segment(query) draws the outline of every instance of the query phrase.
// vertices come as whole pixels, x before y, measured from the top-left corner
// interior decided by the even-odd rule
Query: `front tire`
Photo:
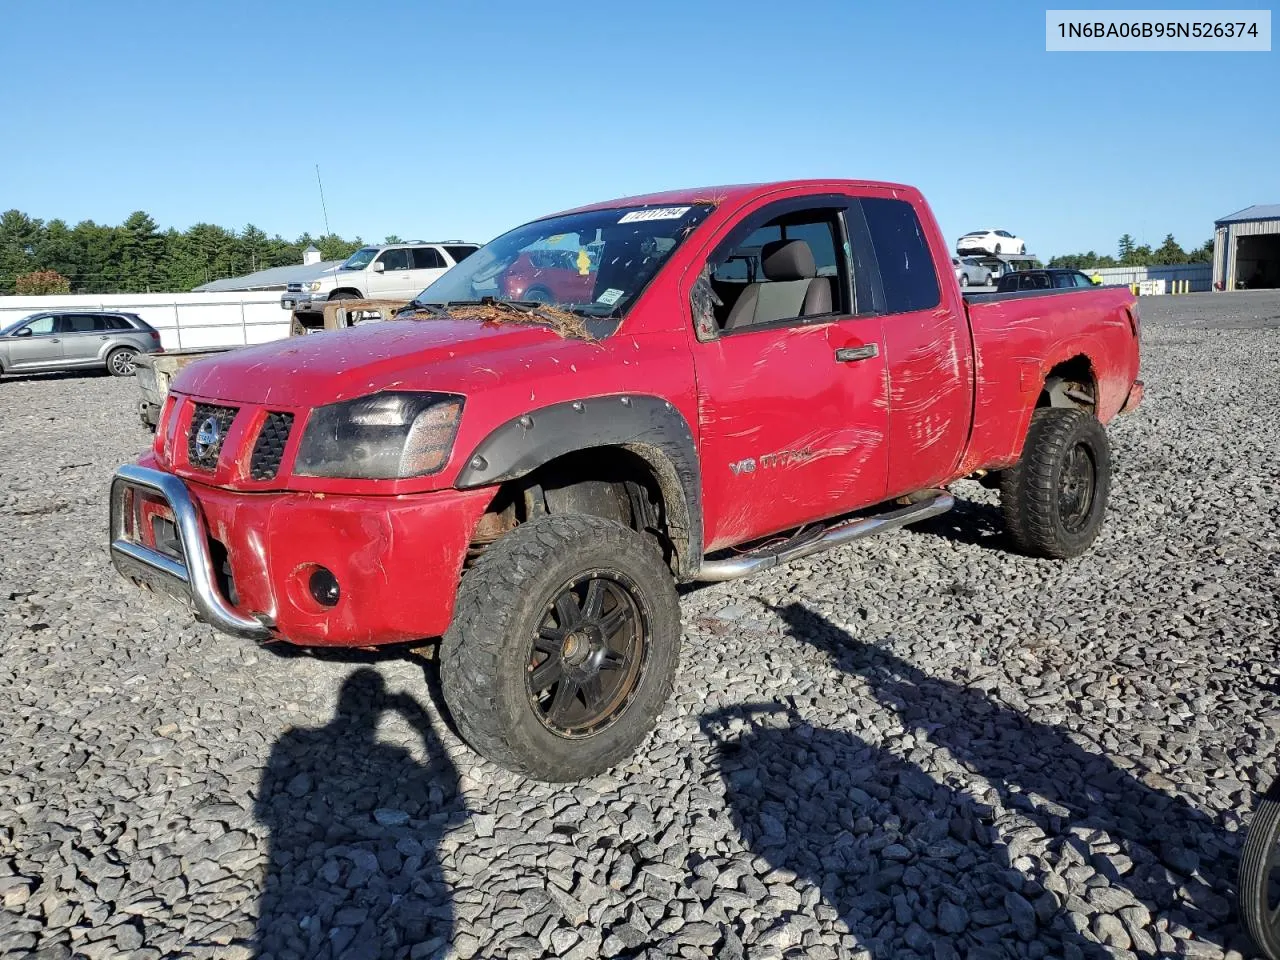
[[[1266,799],[1260,804],[1251,824],[1242,855],[1239,882],[1239,899],[1240,913],[1248,932],[1265,957],[1280,958],[1280,782],[1276,783]]]
[[[617,523],[590,516],[551,516],[525,523],[489,547],[463,579],[452,623],[440,646],[442,691],[462,738],[476,751],[501,766],[536,779],[554,782],[579,780],[603,772],[633,753],[650,731],[670,695],[678,662],[681,629],[679,604],[672,575],[653,541]]]
[[[130,377],[136,374],[136,365],[137,351],[124,347],[113,349],[106,357],[106,367],[111,375],[119,377]]]
[[[1007,531],[1016,548],[1032,556],[1062,559],[1079,556],[1091,545],[1101,529],[1110,485],[1110,462],[1109,443],[1103,426],[1089,413],[1081,409],[1039,408],[1034,412],[1021,458],[1014,467],[1002,471],[1000,488],[1002,510]]]

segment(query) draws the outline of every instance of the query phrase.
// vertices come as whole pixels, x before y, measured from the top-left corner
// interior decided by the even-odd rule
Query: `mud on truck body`
[[[1102,524],[1111,472],[1105,424],[1140,401],[1137,301],[1125,287],[962,297],[945,242],[923,197],[910,186],[857,181],[805,181],[675,192],[600,203],[528,223],[494,240],[421,293],[400,320],[240,350],[185,370],[170,388],[152,451],[115,475],[111,499],[112,557],[123,575],[181,598],[218,629],[256,641],[364,647],[438,637],[442,690],[458,729],[471,747],[504,766],[544,780],[575,780],[611,767],[637,749],[665,705],[678,665],[681,630],[677,582],[728,580],[948,510],[950,482],[975,475],[1000,490],[1009,538],[1021,551],[1062,558],[1086,551]],[[495,281],[510,264],[565,263],[562,250],[584,281],[571,302],[495,298]]]

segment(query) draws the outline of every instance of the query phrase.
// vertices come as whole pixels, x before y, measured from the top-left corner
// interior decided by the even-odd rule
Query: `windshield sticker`
[[[605,291],[597,298],[597,302],[603,303],[610,306],[614,306],[623,295],[625,291],[615,288],[610,288]]]
[[[585,247],[581,247],[577,255],[576,264],[580,276],[588,276],[590,272],[591,260],[589,255]]]
[[[687,206],[676,207],[654,208],[628,212],[619,219],[618,224],[648,221],[678,219],[684,216],[691,208]]]

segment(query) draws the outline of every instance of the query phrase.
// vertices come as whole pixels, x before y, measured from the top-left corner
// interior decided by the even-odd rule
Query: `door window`
[[[385,250],[378,260],[384,264],[385,272],[401,271],[411,269],[410,262],[410,250],[405,248]]]
[[[64,334],[90,333],[107,329],[103,317],[91,314],[69,314],[60,316],[57,327],[58,332]]]
[[[460,263],[477,250],[478,247],[470,245],[458,245],[456,246],[446,246],[445,249],[448,253],[455,263]]]
[[[755,327],[805,321],[809,318],[849,312],[845,260],[837,251],[843,249],[843,233],[839,208],[797,209],[779,212],[776,205],[749,219],[732,232],[709,258],[705,275],[710,291],[715,330],[700,330],[700,336],[734,332]]]
[[[432,247],[415,248],[411,251],[414,269],[445,269],[447,265],[438,250]]]
[[[46,316],[34,320],[26,325],[25,329],[31,330],[31,336],[49,336],[54,333],[55,325],[55,317],[51,316]]]
[[[933,308],[940,303],[940,289],[930,249],[919,219],[910,203],[901,200],[869,197],[860,201],[866,232],[879,274],[883,297],[883,312],[902,313]],[[855,261],[858,253],[858,238],[854,237]],[[855,277],[861,272],[855,262]]]

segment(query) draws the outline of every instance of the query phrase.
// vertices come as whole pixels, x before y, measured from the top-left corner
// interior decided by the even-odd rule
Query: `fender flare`
[[[643,459],[657,477],[665,505],[668,525],[677,546],[677,573],[688,578],[702,561],[703,539],[700,466],[693,434],[685,418],[673,404],[659,397],[644,395],[612,395],[552,404],[507,421],[490,432],[472,451],[454,483],[459,490],[491,486],[524,476],[560,456],[593,448],[616,447],[626,449]]]

